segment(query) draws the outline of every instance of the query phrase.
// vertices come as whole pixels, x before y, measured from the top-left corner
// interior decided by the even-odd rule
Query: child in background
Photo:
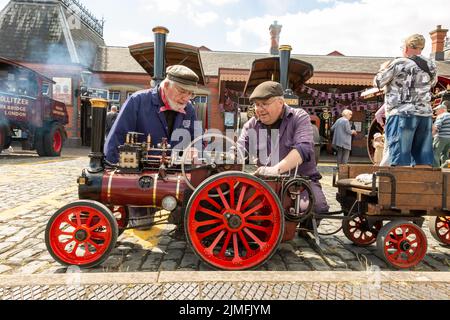
[[[377,166],[379,166],[383,158],[383,154],[384,146],[385,144],[383,135],[380,133],[375,133],[372,145],[375,150],[374,155],[374,164]]]

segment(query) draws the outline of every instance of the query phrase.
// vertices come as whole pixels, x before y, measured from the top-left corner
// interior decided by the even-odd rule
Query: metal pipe
[[[104,158],[103,150],[105,135],[106,110],[108,105],[108,101],[104,99],[91,99],[90,101],[92,108],[92,120],[91,143],[91,153],[89,154],[90,162],[88,171],[92,173],[99,172],[103,170],[103,156]]]
[[[155,38],[154,45],[154,59],[153,63],[154,69],[154,73],[153,80],[155,81],[155,85],[159,85],[159,84],[165,77],[165,70],[166,68],[165,63],[166,41],[167,35],[170,31],[164,27],[159,26],[152,29]]]
[[[289,66],[292,47],[288,45],[283,45],[279,47],[280,55],[280,82],[284,91],[288,89],[290,89],[289,86]]]

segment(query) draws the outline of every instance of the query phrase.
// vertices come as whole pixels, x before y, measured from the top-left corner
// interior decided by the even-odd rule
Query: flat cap
[[[199,78],[196,73],[189,68],[185,66],[181,65],[174,65],[170,66],[166,69],[167,79],[168,79],[174,82],[182,88],[189,91],[194,91],[197,89],[197,85],[199,80]]]
[[[283,96],[284,93],[281,84],[273,81],[266,81],[257,86],[254,90],[249,99],[252,102],[257,99],[259,99],[263,100],[268,99],[272,97],[279,97]]]

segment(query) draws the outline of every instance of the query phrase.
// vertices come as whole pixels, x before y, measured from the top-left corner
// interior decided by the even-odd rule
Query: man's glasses
[[[176,85],[174,85],[174,87],[179,95],[183,96],[188,97],[191,99],[193,99],[195,97],[195,93],[184,89],[179,87]]]
[[[269,99],[263,102],[256,102],[254,103],[255,107],[259,108],[266,109],[277,99],[274,98],[270,98],[272,99]]]

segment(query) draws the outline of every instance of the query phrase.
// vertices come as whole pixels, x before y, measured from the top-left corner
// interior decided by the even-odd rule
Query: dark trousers
[[[336,147],[337,151],[337,163],[338,165],[343,164],[347,164],[349,159],[350,154],[350,150],[348,150],[344,148],[340,147]]]

